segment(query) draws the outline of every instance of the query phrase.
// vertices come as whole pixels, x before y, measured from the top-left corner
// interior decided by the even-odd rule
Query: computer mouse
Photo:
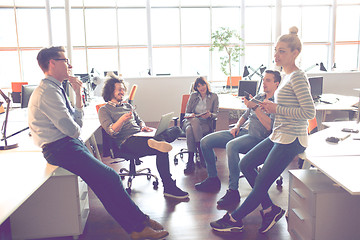
[[[326,138],[326,141],[329,142],[333,143],[337,143],[341,140],[337,137],[330,137]]]

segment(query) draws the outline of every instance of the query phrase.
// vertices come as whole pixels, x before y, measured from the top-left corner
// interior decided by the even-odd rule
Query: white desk
[[[360,133],[350,133],[349,137],[344,140],[337,143],[330,143],[326,141],[326,138],[331,137],[339,137],[341,138],[347,136],[349,133],[343,132],[341,130],[346,127],[347,128],[355,128],[360,130],[360,126],[359,126],[353,121],[348,121],[344,122],[324,123],[328,126],[331,125],[331,127],[320,131],[313,134],[309,136],[309,142],[308,147],[306,150],[306,155],[310,161],[313,157],[342,156],[360,156],[360,140],[353,140],[353,138],[360,138]]]
[[[332,104],[328,104],[320,102],[315,104],[315,107],[317,112],[317,116],[316,116],[319,128],[322,130],[321,123],[326,120],[326,116],[333,111],[342,111],[351,112],[356,111],[356,108],[352,106],[358,101],[358,97],[337,95],[333,94],[324,94],[324,98],[331,99],[338,99]],[[218,119],[221,119],[221,121],[217,121],[217,125],[221,126],[216,130],[229,129],[225,127],[229,125],[229,110],[246,110],[247,108],[243,102],[242,97],[238,97],[231,94],[218,94],[219,98],[219,115]]]
[[[323,97],[326,101],[326,99],[330,99],[335,100],[334,102],[329,104],[330,103],[317,102],[315,103],[315,107],[317,111],[316,117],[317,119],[318,125],[322,130],[322,122],[327,121],[327,116],[328,116],[333,112],[338,112],[340,111],[347,112],[350,120],[350,117],[351,113],[356,111],[358,109],[357,108],[353,106],[358,102],[358,97],[333,94],[323,94]]]
[[[15,154],[9,151],[2,151],[0,154],[0,208],[0,224],[4,221],[27,199],[46,181],[50,178],[52,173],[59,167],[48,164],[43,157],[41,152],[18,152]]]
[[[349,134],[341,131],[341,129],[345,127],[347,128],[360,129],[360,125],[353,121],[346,122],[332,123],[333,126],[324,130],[320,131],[309,136],[309,145],[305,152],[306,154],[306,159],[310,164],[315,166],[322,172],[334,181],[352,194],[356,195],[360,195],[360,175],[358,170],[360,169],[360,140],[355,140],[352,138],[360,138],[360,133],[351,133],[348,138],[336,144],[327,142],[326,137],[339,137]]]
[[[232,110],[246,110],[247,108],[242,99],[242,97],[238,97],[231,94],[218,94],[219,100],[219,108],[218,119],[216,125],[216,131],[223,130],[228,130],[229,128],[229,112]]]
[[[13,237],[18,238],[30,238],[49,237],[78,235],[82,233],[89,211],[87,193],[87,186],[80,178],[59,167],[48,164],[41,153],[41,148],[34,145],[33,141],[27,130],[9,139],[19,142],[19,147],[14,149],[4,151],[0,151],[0,224],[10,219]],[[84,125],[82,129],[81,137],[97,158],[100,158],[94,134],[101,127],[94,106],[90,106],[85,110],[86,114],[84,118]],[[49,226],[44,227],[44,224],[36,224],[41,219],[46,222],[46,217],[51,216],[52,220],[58,216],[53,214],[56,209],[61,224],[52,224],[48,221]],[[11,123],[18,123],[20,126],[27,125],[27,116],[20,118],[8,118],[13,119]],[[10,112],[9,116],[23,115],[26,110],[22,109],[17,109]],[[60,207],[45,207],[50,205],[41,203],[54,202],[56,199]],[[35,221],[32,219],[33,213],[38,213],[42,217],[37,216]],[[40,230],[34,228],[40,225]],[[36,235],[31,235],[34,231]],[[63,195],[59,195],[61,191]],[[68,206],[68,211],[65,211]]]
[[[289,198],[289,214],[288,229],[291,235],[299,239],[360,239],[360,221],[358,217],[360,213],[359,205],[360,203],[360,140],[352,139],[360,137],[360,133],[351,133],[350,137],[336,144],[326,142],[326,137],[340,137],[346,134],[340,130],[345,127],[347,128],[360,129],[359,125],[354,122],[329,123],[328,125],[333,125],[327,129],[320,131],[309,136],[309,144],[306,150],[306,160],[318,170],[300,170],[290,171]]]

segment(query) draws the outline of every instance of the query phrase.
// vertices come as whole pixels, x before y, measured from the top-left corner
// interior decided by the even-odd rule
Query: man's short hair
[[[59,57],[60,57],[60,52],[65,52],[65,48],[62,46],[51,46],[53,47],[46,48],[42,48],[39,52],[37,56],[37,60],[39,65],[43,72],[47,72],[49,69],[49,63],[51,59],[55,59]]]
[[[275,70],[266,70],[265,73],[268,73],[273,75],[274,77],[274,82],[276,82],[280,83],[281,81],[281,75],[279,71]]]

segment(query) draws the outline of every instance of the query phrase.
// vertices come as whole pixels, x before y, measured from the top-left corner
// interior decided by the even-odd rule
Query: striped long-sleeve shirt
[[[315,114],[315,108],[313,100],[311,96],[309,84],[304,72],[300,70],[297,70],[288,75],[285,75],[279,87],[275,93],[275,102],[279,105],[277,105],[273,131],[269,138],[275,143],[289,144],[298,138],[301,145],[307,148],[307,133],[308,119],[314,118]]]

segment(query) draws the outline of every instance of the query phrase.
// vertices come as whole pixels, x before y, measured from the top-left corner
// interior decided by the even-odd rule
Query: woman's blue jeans
[[[130,198],[128,194],[123,187],[121,179],[118,173],[111,168],[104,164],[93,156],[81,140],[68,137],[66,137],[46,145],[43,149],[43,154],[48,163],[61,167],[81,177],[95,193],[111,216],[129,233],[134,231],[139,232],[145,228],[144,222],[146,218],[144,214]]]
[[[293,142],[289,144],[284,144],[274,143],[268,138],[266,138],[252,149],[245,155],[240,163],[240,169],[253,189],[249,195],[241,205],[231,215],[237,220],[243,219],[247,215],[256,209],[261,204],[263,209],[266,209],[273,205],[273,204],[268,194],[269,189],[273,183],[281,174],[291,162],[297,154],[304,152],[306,148],[301,145],[297,139]],[[257,171],[257,167],[262,164],[264,164],[262,167],[260,172]]]

